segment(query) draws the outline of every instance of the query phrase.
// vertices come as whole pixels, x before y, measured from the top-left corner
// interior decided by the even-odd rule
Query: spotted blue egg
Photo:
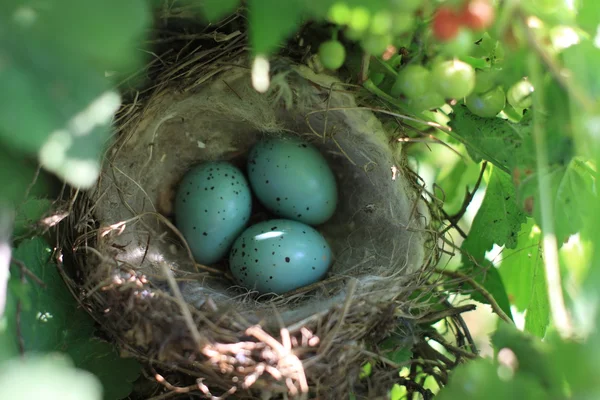
[[[276,219],[254,224],[248,228],[237,238],[232,247],[229,260],[231,273],[238,284],[248,289],[257,291],[261,293],[283,293],[317,282],[325,276],[332,260],[332,253],[330,247],[324,237],[312,227],[297,221],[282,219]]]
[[[335,210],[338,196],[335,176],[322,154],[313,146],[297,138],[270,138],[259,141],[250,151],[248,161],[248,175],[251,186],[259,201],[270,211],[278,216],[295,220],[312,225],[317,225],[325,222],[332,216]]]
[[[226,255],[235,239],[244,229],[250,217],[252,204],[250,188],[246,179],[241,171],[231,163],[220,161],[200,164],[192,168],[183,178],[177,190],[174,208],[176,225],[186,239],[197,262],[203,264],[211,264],[217,262]]]

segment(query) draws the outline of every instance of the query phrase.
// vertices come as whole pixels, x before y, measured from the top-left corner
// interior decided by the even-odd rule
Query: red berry
[[[492,25],[495,15],[494,8],[490,1],[491,0],[471,0],[466,2],[464,7],[460,16],[461,23],[469,27],[474,30],[482,30],[487,28]]]
[[[453,9],[446,7],[440,7],[434,16],[432,23],[433,35],[439,40],[444,41],[448,41],[456,37],[459,32],[461,21],[460,17]]]

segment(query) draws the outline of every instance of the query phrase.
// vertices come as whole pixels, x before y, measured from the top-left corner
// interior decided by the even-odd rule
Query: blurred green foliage
[[[104,399],[121,399],[127,397],[131,391],[133,382],[140,373],[140,366],[136,360],[120,358],[114,346],[95,337],[94,321],[80,306],[68,289],[59,273],[57,265],[51,261],[52,250],[41,237],[22,241],[14,251],[13,258],[27,267],[29,271],[39,278],[45,286],[26,278],[22,279],[17,265],[13,263],[7,298],[7,304],[3,326],[0,332],[0,362],[18,357],[21,350],[30,353],[43,353],[62,352],[69,356],[76,367],[87,370],[99,378],[104,388]],[[19,327],[16,317],[19,302]],[[19,348],[21,342],[23,349]]]
[[[0,68],[0,85],[3,89],[0,95],[0,152],[10,154],[19,161],[8,161],[9,165],[19,163],[24,157],[37,158],[41,165],[72,185],[85,188],[93,184],[99,173],[100,157],[110,133],[110,122],[120,103],[120,95],[113,89],[114,83],[105,76],[115,70],[124,72],[136,67],[142,60],[134,49],[138,48],[150,21],[150,10],[145,0],[135,0],[124,3],[114,0],[100,2],[91,0],[78,1],[52,0],[41,2],[29,2],[17,0],[8,0],[0,4],[0,58],[3,62]],[[0,189],[0,200],[13,202],[21,200],[33,174],[21,169],[18,175],[11,179],[11,187]],[[8,164],[1,170],[9,170]]]

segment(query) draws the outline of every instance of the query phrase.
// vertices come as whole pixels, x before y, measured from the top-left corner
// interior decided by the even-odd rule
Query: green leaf
[[[527,58],[530,53],[528,47],[522,47],[522,48],[505,52],[505,56],[501,65],[502,67],[502,72],[498,74],[499,84],[502,84],[506,90],[511,86],[528,75]]]
[[[590,40],[584,40],[579,44],[568,48],[564,51],[563,56],[566,66],[570,69],[574,80],[578,84],[578,89],[583,90],[593,99],[597,99],[600,94],[600,83],[597,78],[595,66],[600,65],[600,52],[596,44]],[[594,35],[598,27],[598,19],[594,27]]]
[[[463,264],[461,268],[463,272],[469,274],[472,278],[481,283],[484,287],[494,298],[500,307],[507,315],[511,316],[510,305],[504,284],[498,271],[485,257],[485,253],[493,248],[494,244],[508,248],[514,248],[517,244],[517,237],[521,224],[526,221],[525,215],[518,206],[513,184],[509,175],[497,168],[493,168],[483,201],[474,219],[468,236],[461,247]],[[473,299],[488,304],[488,300],[477,292],[473,292]]]
[[[54,58],[68,68],[68,64],[74,61],[79,62],[84,61],[101,69],[120,69],[138,62],[140,53],[135,52],[151,20],[149,5],[146,0],[129,0],[124,2],[119,0],[105,0],[101,1],[87,0],[72,1],[66,0],[47,0],[42,3],[29,2],[25,7],[22,0],[8,0],[0,6],[0,19],[6,19],[6,26],[11,31],[11,39],[15,39],[12,33],[26,32],[37,38],[44,38],[49,49],[59,49],[69,56],[61,58],[59,54]]]
[[[34,283],[28,283],[30,305],[23,304],[20,316],[21,337],[27,352],[48,352],[59,351],[69,354],[77,367],[84,368],[98,375],[105,389],[105,399],[119,399],[127,396],[131,390],[131,382],[135,380],[140,372],[140,365],[134,359],[121,359],[113,346],[94,338],[94,322],[71,295],[60,275],[55,264],[50,261],[51,250],[41,237],[23,241],[14,253],[14,258],[21,261],[37,276],[45,283],[46,287],[41,287]],[[16,331],[7,330],[7,334],[16,342]],[[16,304],[13,290],[11,304]],[[12,276],[11,281],[19,281],[16,276]]]
[[[9,205],[13,207],[21,203],[24,199],[25,193],[28,186],[32,181],[35,175],[35,166],[27,162],[21,158],[15,157],[14,153],[3,147],[0,141],[0,182],[3,182],[0,186],[0,203]]]
[[[558,367],[565,378],[573,394],[572,398],[577,399],[596,399],[600,397],[600,383],[597,377],[597,366],[600,355],[600,336],[597,331],[584,341],[563,341],[553,335],[548,341],[555,347],[550,362]]]
[[[0,398],[15,400],[31,400],[35,399],[56,400],[100,400],[102,396],[102,387],[98,379],[88,372],[74,368],[70,360],[59,354],[43,355],[29,356],[24,359],[16,359],[0,364]]]
[[[32,197],[29,198],[17,208],[17,210],[13,232],[13,237],[17,238],[30,232],[35,231],[35,225],[44,215],[50,208],[52,203],[49,199]]]
[[[405,386],[401,386],[397,384],[394,384],[388,395],[389,400],[403,400],[407,398],[407,391]]]
[[[549,306],[540,239],[540,232],[533,220],[529,218],[520,231],[515,249],[505,249],[502,253],[502,259],[499,271],[506,288],[510,301],[520,311],[526,311],[525,324],[525,330],[537,336],[543,337],[549,322]]]
[[[552,363],[551,356],[552,347],[533,336],[528,335],[520,331],[515,326],[500,322],[496,331],[492,336],[492,343],[496,351],[506,348],[511,350],[516,357],[518,365],[518,374],[523,376],[527,375],[538,382],[540,386],[551,393],[560,394],[562,388],[558,366]]]
[[[492,168],[484,199],[473,221],[469,235],[462,248],[474,250],[470,254],[475,256],[491,249],[494,244],[514,249],[517,244],[517,237],[522,224],[526,222],[526,216],[518,205],[514,186],[510,176],[497,168]]]
[[[412,356],[412,342],[407,339],[405,332],[400,331],[395,332],[378,344],[379,351],[382,351],[386,356],[388,358],[396,363],[401,364],[410,360]]]
[[[572,116],[569,108],[564,105],[564,99],[568,97],[568,93],[556,81],[551,81],[542,88],[535,89],[543,92],[544,103],[545,111],[539,115],[545,115],[545,119],[543,123],[547,146],[547,153],[550,165],[567,165],[574,156],[573,131]]]
[[[581,159],[575,158],[566,166],[558,166],[553,168],[550,173],[550,179],[555,230],[559,244],[566,240],[569,236],[580,231],[589,220],[589,207],[598,204],[598,195],[595,189],[596,185],[593,168]],[[523,181],[519,189],[519,196],[523,202],[526,198],[533,198],[533,214],[536,221],[542,222],[540,201],[537,188],[538,180],[536,175],[532,175],[529,179]],[[541,225],[542,231],[545,226]]]
[[[581,28],[587,30],[589,34],[594,35],[598,32],[597,31],[600,19],[600,3],[594,0],[583,0],[578,2],[579,7],[577,15],[577,22]]]
[[[88,188],[95,182],[99,172],[99,159],[110,132],[109,123],[120,103],[120,96],[111,89],[111,83],[104,76],[107,69],[130,67],[141,57],[133,50],[139,47],[139,40],[150,21],[149,6],[144,0],[121,1],[109,0],[100,2],[89,0],[74,2],[63,0],[52,0],[24,5],[22,1],[9,0],[0,4],[0,57],[3,61],[0,67],[0,86],[4,89],[0,95],[0,138],[11,148],[38,155],[43,166],[74,186]]]
[[[457,162],[449,165],[447,163],[436,178],[436,189],[439,185],[441,191],[435,195],[444,200],[444,208],[449,215],[453,215],[461,209],[465,195],[465,188],[473,186],[479,176],[480,170],[480,165],[472,162],[465,157],[465,159],[457,159]],[[435,157],[439,157],[439,153],[432,151],[431,162],[435,162]],[[447,155],[447,153],[442,153],[442,155]]]
[[[33,154],[38,154],[40,162],[43,166],[75,186],[90,187],[99,174],[99,160],[110,131],[109,124],[120,103],[120,96],[109,88],[109,83],[99,71],[79,59],[71,57],[59,48],[53,47],[46,41],[27,35],[15,34],[8,38],[0,36],[0,57],[5,61],[0,68],[0,85],[3,89],[0,95],[0,139],[12,148]]]
[[[198,3],[202,10],[203,15],[211,22],[216,22],[220,19],[226,16],[227,14],[232,12],[239,6],[240,0],[202,0]]]
[[[248,0],[250,31],[250,40],[253,54],[270,54],[276,51],[277,47],[282,44],[285,39],[294,32],[299,25],[301,21],[304,11],[302,3],[298,0],[289,0],[285,1],[277,0]]]
[[[98,339],[90,338],[79,338],[76,342],[69,344],[66,352],[73,360],[75,365],[92,373],[104,384],[104,399],[124,399],[130,394],[133,388],[133,383],[138,377],[141,370],[139,363],[135,359],[129,358],[120,358],[112,345]]]
[[[531,119],[525,116],[519,125],[499,118],[481,118],[469,112],[465,105],[454,107],[449,125],[454,130],[451,135],[465,144],[472,159],[477,162],[487,160],[507,172],[512,172],[515,167],[534,169],[535,164],[535,150],[531,134]]]
[[[534,284],[532,288],[532,294],[530,303],[525,316],[525,331],[541,338],[545,336],[547,328],[550,322],[550,308],[545,278],[545,274],[542,267],[540,264],[539,268],[541,271],[534,278]]]
[[[461,60],[470,65],[474,68],[479,69],[483,69],[489,66],[489,62],[487,61],[483,58],[478,58],[470,56],[463,56],[465,57],[460,57]]]

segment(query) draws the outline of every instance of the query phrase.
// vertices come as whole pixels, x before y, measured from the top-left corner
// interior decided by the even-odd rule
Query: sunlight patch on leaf
[[[57,400],[102,400],[102,387],[98,379],[91,373],[74,367],[72,362],[62,354],[56,354],[28,356],[24,359],[16,359],[0,364],[0,398],[15,400],[30,400],[34,399]]]
[[[114,91],[107,91],[96,98],[83,110],[74,116],[68,123],[69,130],[74,136],[88,135],[96,126],[105,125],[109,123],[118,109],[121,103],[120,95]]]
[[[536,336],[543,337],[549,322],[549,306],[541,244],[541,232],[532,219],[528,218],[518,235],[517,244],[514,249],[505,249],[502,254],[501,264],[499,270],[501,276],[504,282],[510,301],[518,311],[525,311],[525,329]]]

